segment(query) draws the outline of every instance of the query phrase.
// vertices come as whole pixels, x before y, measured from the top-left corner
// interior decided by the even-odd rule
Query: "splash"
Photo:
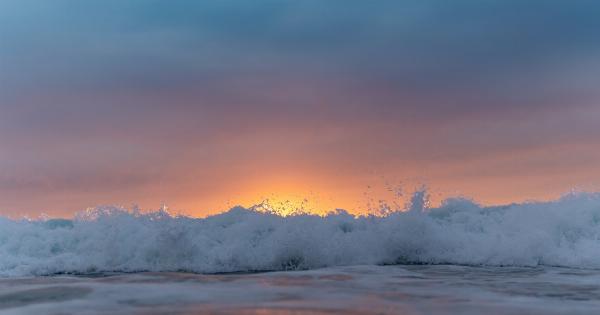
[[[425,189],[416,192],[404,211],[391,211],[382,216],[353,216],[340,209],[323,216],[301,213],[284,216],[264,209],[235,207],[225,213],[202,219],[171,215],[164,209],[150,213],[114,207],[100,207],[79,214],[74,219],[18,220],[0,218],[0,276],[23,276],[68,273],[159,271],[225,272],[306,269],[340,265],[413,263],[432,264],[459,264],[505,266],[530,266],[545,265],[600,269],[600,193],[573,193],[551,202],[532,202],[492,207],[483,207],[467,199],[455,198],[446,200],[438,207],[428,207]]]

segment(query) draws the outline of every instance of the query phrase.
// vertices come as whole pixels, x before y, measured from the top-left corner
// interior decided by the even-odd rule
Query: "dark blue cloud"
[[[274,1],[202,1],[104,1],[94,2],[66,1],[9,1],[3,3],[0,56],[2,91],[5,97],[18,97],[19,93],[41,93],[45,90],[99,94],[123,90],[142,93],[159,89],[196,91],[202,95],[219,88],[225,90],[222,103],[233,103],[228,98],[234,82],[246,78],[268,82],[285,77],[295,78],[300,83],[313,77],[319,81],[340,81],[339,98],[364,99],[365,107],[392,106],[399,111],[421,111],[428,115],[439,110],[456,113],[486,108],[553,106],[544,100],[555,95],[545,96],[546,74],[538,71],[580,58],[597,58],[600,41],[596,35],[600,29],[600,5],[593,1],[382,1],[375,3],[360,1],[308,1],[296,2]],[[515,91],[511,82],[523,77],[529,78],[529,91]],[[248,101],[248,106],[270,110],[271,104],[258,99],[258,105]],[[150,105],[135,102],[128,105],[143,108]],[[445,101],[431,100],[431,95],[437,95]],[[412,102],[400,102],[408,97]]]
[[[374,3],[359,1],[252,1],[97,1],[61,1],[8,1],[2,3],[0,36],[4,45],[0,46],[1,89],[5,106],[23,106],[25,95],[38,94],[49,102],[27,102],[32,106],[68,106],[68,101],[44,96],[78,94],[97,100],[71,104],[77,108],[96,107],[106,95],[122,93],[145,96],[160,90],[164,95],[185,94],[200,101],[186,109],[236,104],[258,113],[303,105],[293,100],[302,96],[290,94],[290,102],[274,104],[268,96],[286,79],[290,85],[305,85],[317,94],[325,94],[321,89],[328,88],[321,103],[366,112],[373,110],[402,114],[420,112],[427,116],[437,113],[441,116],[477,111],[492,112],[509,108],[562,106],[552,101],[581,90],[578,85],[565,91],[564,84],[555,81],[572,63],[589,60],[590,68],[581,67],[582,86],[593,86],[588,81],[597,79],[600,44],[597,34],[600,29],[600,4],[594,1],[381,1]],[[116,102],[109,97],[103,106],[146,108],[158,106],[167,108],[178,104],[142,101]],[[263,91],[240,90],[240,86],[259,85]]]

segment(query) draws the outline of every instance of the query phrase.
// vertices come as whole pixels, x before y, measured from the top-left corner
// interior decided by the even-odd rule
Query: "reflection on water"
[[[15,292],[7,293],[0,295],[0,309],[13,308],[38,303],[42,303],[61,302],[84,297],[86,295],[92,291],[91,289],[86,287],[66,286],[49,286],[40,288],[23,290]]]
[[[330,268],[318,270],[287,272],[207,275],[184,273],[143,273],[84,276],[64,276],[10,279],[0,279],[0,309],[3,314],[269,314],[516,314],[597,314],[600,307],[600,271],[542,267],[534,268],[409,265],[411,266],[362,266]]]

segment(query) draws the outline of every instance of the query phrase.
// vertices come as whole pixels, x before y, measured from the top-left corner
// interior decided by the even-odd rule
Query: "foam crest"
[[[534,202],[497,207],[482,207],[466,199],[448,199],[438,208],[427,208],[423,194],[414,198],[410,211],[390,213],[383,217],[371,216],[355,217],[341,210],[324,216],[301,214],[284,217],[272,213],[237,207],[218,215],[201,219],[171,216],[165,211],[145,213],[112,207],[101,207],[81,214],[72,220],[55,219],[34,221],[0,218],[0,276],[21,276],[66,273],[162,271],[224,272],[305,269],[332,266],[362,264],[427,263],[509,266],[529,266],[546,265],[600,269],[600,194],[571,194],[553,202]]]

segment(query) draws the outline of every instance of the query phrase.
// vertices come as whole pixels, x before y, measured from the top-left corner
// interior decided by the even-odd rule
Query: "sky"
[[[572,189],[600,191],[600,1],[444,0],[366,1],[344,0],[267,1],[101,0],[0,0],[0,216],[67,216],[91,206],[113,204],[155,209],[164,204],[185,215],[206,216],[236,205],[250,206],[267,199],[276,204],[300,204],[319,212],[340,208],[363,214],[381,199],[391,202],[400,186],[406,194],[420,185],[428,186],[433,203],[449,196],[467,196],[485,205],[556,198]]]

